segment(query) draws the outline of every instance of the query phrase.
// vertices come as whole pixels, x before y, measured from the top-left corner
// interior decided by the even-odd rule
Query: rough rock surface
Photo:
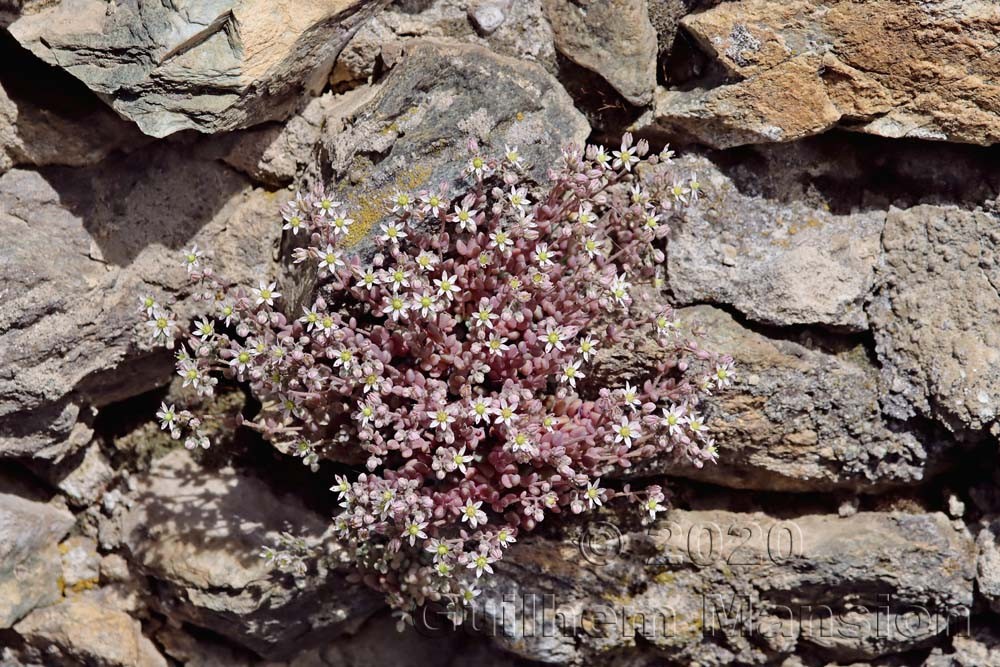
[[[884,258],[879,268],[878,286],[868,312],[875,338],[876,350],[890,394],[885,400],[887,412],[903,419],[917,412],[940,419],[957,429],[986,429],[996,420],[1000,402],[996,389],[1000,380],[1000,287],[1000,220],[995,213],[962,210],[954,207],[919,206],[906,210],[890,209],[883,234]]]
[[[652,101],[656,80],[657,40],[655,31],[649,19],[647,0],[590,1],[543,0],[543,5],[553,30],[555,45],[559,52],[577,64],[598,74],[632,104],[644,105]]]
[[[122,611],[102,606],[82,597],[73,597],[54,605],[33,612],[16,626],[16,630],[44,655],[45,664],[70,666],[83,664],[95,667],[167,667],[168,663],[149,639],[142,634],[140,623]]]
[[[162,137],[183,129],[218,132],[287,116],[298,103],[303,92],[323,82],[335,57],[363,21],[383,3],[376,0],[307,0],[303,2],[274,2],[262,0],[219,0],[171,3],[148,2],[111,4],[98,0],[76,0],[42,7],[18,18],[7,28],[20,43],[47,62],[67,70],[110,103],[122,115],[135,121],[145,134]]]
[[[986,599],[994,611],[1000,612],[1000,539],[1000,520],[994,518],[982,527],[977,536],[978,559],[977,564],[977,586],[979,591]]]
[[[879,408],[879,373],[860,343],[844,344],[809,333],[785,338],[770,338],[744,326],[724,311],[708,306],[679,309],[678,316],[685,326],[696,325],[704,334],[704,344],[711,349],[731,351],[738,369],[733,389],[711,398],[705,407],[721,453],[719,464],[701,468],[672,466],[665,468],[656,462],[640,466],[635,474],[647,475],[655,471],[702,480],[732,488],[787,491],[814,491],[840,489],[872,491],[919,483],[940,470],[947,455],[955,445],[954,438],[943,429],[919,429],[881,416]],[[595,375],[617,387],[627,379],[635,377],[658,357],[660,347],[637,331],[632,352],[618,347],[599,353]]]
[[[8,628],[36,607],[52,604],[60,598],[59,578],[61,571],[60,555],[56,543],[69,531],[74,521],[73,515],[52,505],[22,497],[5,479],[0,478],[0,629]]]
[[[723,3],[685,17],[681,24],[719,64],[733,82],[685,91],[659,90],[654,117],[659,127],[682,131],[711,146],[723,148],[749,143],[784,141],[819,133],[839,124],[864,132],[885,136],[943,140],[990,145],[1000,139],[998,88],[994,74],[1000,66],[997,50],[998,19],[994,3],[977,0],[933,0],[915,3],[800,0],[745,0]]]
[[[829,661],[868,659],[925,645],[947,630],[947,622],[962,628],[971,610],[975,553],[971,537],[940,514],[862,513],[846,518],[817,515],[794,515],[781,519],[762,514],[673,510],[645,530],[585,533],[575,541],[529,538],[508,554],[475,604],[481,620],[502,646],[521,656],[548,664],[588,664],[601,654],[706,665],[763,664],[802,649]],[[871,632],[874,623],[882,623],[882,631]]]
[[[886,215],[879,210],[838,215],[801,201],[786,202],[744,192],[708,160],[690,157],[679,162],[680,167],[696,174],[707,194],[704,202],[672,227],[667,265],[668,282],[674,295],[682,303],[708,302],[731,305],[752,319],[774,325],[819,324],[854,330],[867,329],[864,303],[875,282],[875,267],[881,252],[880,238]]]
[[[922,667],[1000,667],[1000,639],[995,630],[980,630],[972,636],[960,635],[955,636],[952,642],[952,651],[948,653],[936,647],[924,663]]]
[[[330,522],[293,499],[275,495],[264,482],[229,469],[209,470],[193,462],[185,450],[176,450],[157,461],[149,474],[138,482],[135,505],[123,521],[123,538],[136,564],[159,584],[157,604],[173,617],[211,629],[263,655],[276,657],[302,648],[304,642],[334,635],[361,621],[382,604],[378,596],[364,588],[346,584],[342,575],[332,570],[326,557],[317,558],[310,576],[296,584],[268,566],[260,556],[262,548],[275,544],[279,532],[289,530],[316,549],[330,545]]]
[[[162,303],[189,295],[189,282],[178,258],[181,251],[193,244],[212,249],[216,271],[247,282],[272,273],[272,260],[281,225],[276,224],[279,200],[250,186],[242,176],[216,162],[188,162],[182,150],[162,146],[143,155],[129,156],[84,170],[11,171],[0,177],[0,246],[10,249],[0,259],[0,456],[38,456],[55,460],[89,439],[85,437],[67,439],[83,406],[107,404],[164,383],[169,355],[138,351],[149,340],[137,310],[139,297],[148,292]],[[130,375],[110,375],[128,358],[142,360]],[[175,306],[181,317],[192,313],[196,305],[181,303]]]

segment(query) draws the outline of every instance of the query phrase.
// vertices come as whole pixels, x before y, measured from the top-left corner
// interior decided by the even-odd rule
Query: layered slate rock
[[[7,27],[16,40],[46,62],[65,69],[110,103],[118,113],[136,122],[144,133],[158,138],[184,129],[217,132],[284,117],[294,110],[304,92],[322,86],[334,59],[359,26],[385,2],[378,0],[312,0],[275,2],[271,0],[222,0],[171,2],[108,3],[101,0],[69,0],[30,8]]]
[[[806,652],[822,661],[851,662],[910,650],[932,643],[949,631],[965,630],[972,603],[975,554],[971,538],[940,514],[860,513],[848,518],[806,514],[780,519],[763,514],[674,510],[663,515],[648,529],[590,530],[558,540],[529,536],[509,550],[474,605],[481,625],[501,646],[521,656],[549,664],[583,665],[613,654],[621,660],[695,662],[702,665],[775,664],[791,653]]]
[[[709,302],[733,306],[753,320],[774,325],[818,324],[855,331],[868,328],[863,304],[875,283],[875,267],[881,253],[880,240],[886,214],[877,210],[840,215],[798,199],[785,200],[745,192],[706,158],[691,156],[678,161],[675,170],[696,175],[707,195],[704,201],[690,208],[686,216],[673,220],[667,260],[667,273],[671,291],[680,303]]]
[[[1000,274],[1000,218],[994,213],[943,206],[919,206],[904,210],[890,209],[883,236],[884,257],[879,267],[878,286],[868,311],[876,341],[876,351],[889,393],[883,401],[888,413],[904,418],[917,413],[936,418],[958,430],[983,430],[995,422],[1000,404]]]
[[[883,417],[879,408],[880,376],[861,343],[845,343],[809,334],[772,339],[743,325],[722,310],[708,306],[679,309],[678,316],[684,327],[698,327],[705,347],[734,355],[737,371],[734,386],[711,397],[703,407],[720,452],[719,463],[699,468],[655,461],[640,465],[631,475],[671,474],[714,483],[733,488],[800,492],[827,490],[882,491],[898,486],[914,486],[943,469],[956,442],[948,431],[921,422],[919,427]],[[659,346],[638,332],[628,338],[632,348],[614,347],[598,354],[594,375],[616,386],[640,376],[660,355]]]
[[[244,177],[217,162],[189,160],[185,149],[161,146],[144,153],[108,160],[92,168],[31,171],[16,169],[0,176],[0,274],[5,290],[0,305],[0,456],[27,456],[57,459],[90,440],[84,424],[90,407],[104,405],[161,385],[172,375],[170,353],[148,348],[149,336],[138,309],[139,297],[148,293],[163,304],[173,301],[180,320],[207,307],[190,301],[190,283],[178,257],[194,243],[210,252],[215,270],[241,284],[250,284],[273,273],[273,252],[280,234],[279,200],[250,186]],[[132,359],[131,373],[113,372]]]
[[[729,79],[704,81],[702,87],[684,91],[659,90],[655,104],[654,125],[686,134],[717,149],[752,143],[787,141],[822,132],[836,125],[888,137],[908,137],[990,145],[1000,139],[1000,91],[994,74],[1000,67],[998,52],[1000,22],[993,3],[980,0],[934,0],[919,3],[798,0],[744,0],[723,3],[683,18],[682,25],[725,72]]]
[[[555,45],[558,51],[575,63],[599,75],[632,104],[645,105],[651,101],[656,83],[657,35],[650,21],[647,0],[623,0],[612,2],[586,0],[574,2],[562,0],[544,0],[543,5],[553,31]]]
[[[59,582],[62,568],[57,544],[73,525],[75,519],[69,512],[44,502],[23,497],[18,486],[3,476],[0,480],[0,629],[8,628],[34,609],[51,604],[59,600],[61,593]]]
[[[156,461],[149,473],[138,481],[134,505],[123,521],[124,542],[141,571],[156,580],[158,593],[155,604],[168,616],[210,629],[270,659],[295,653],[307,642],[326,639],[354,626],[382,605],[380,596],[358,584],[350,584],[332,567],[336,561],[327,550],[332,544],[332,522],[306,508],[295,498],[278,496],[262,481],[229,468],[210,470],[195,464],[186,450],[176,450]],[[275,545],[280,532],[289,531],[317,552],[309,561],[307,575],[298,581],[277,571],[260,557],[262,548]]]

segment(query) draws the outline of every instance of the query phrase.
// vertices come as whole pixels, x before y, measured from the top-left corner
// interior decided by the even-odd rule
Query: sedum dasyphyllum
[[[369,263],[349,254],[350,211],[322,190],[298,196],[282,208],[284,230],[301,241],[293,261],[314,263],[321,275],[313,301],[299,312],[287,312],[275,284],[265,280],[255,288],[229,287],[213,274],[197,247],[184,254],[185,265],[217,312],[196,322],[177,353],[179,374],[201,393],[211,393],[219,374],[247,383],[264,406],[252,425],[272,441],[299,454],[315,469],[319,456],[361,455],[366,472],[334,480],[344,510],[335,519],[343,556],[405,616],[427,600],[447,600],[456,614],[479,593],[475,585],[523,531],[530,531],[552,514],[585,512],[619,496],[636,502],[652,517],[664,509],[661,487],[607,489],[601,478],[653,456],[701,465],[716,458],[714,443],[698,410],[704,395],[730,384],[733,360],[705,350],[676,321],[669,307],[639,318],[632,310],[632,289],[659,283],[669,223],[698,202],[701,188],[693,175],[675,179],[669,150],[650,156],[647,144],[625,135],[619,151],[567,149],[541,186],[530,181],[516,148],[489,158],[471,141],[463,191],[396,192],[388,203],[386,220],[374,232],[377,253]],[[619,340],[623,330],[639,330],[661,345],[660,361],[622,387],[598,386],[587,378],[597,350]],[[197,416],[163,405],[159,414],[163,427],[192,448],[209,446]],[[169,312],[147,297],[140,301],[156,339],[173,346],[177,328]],[[302,566],[292,550],[279,546],[265,554],[287,568]]]

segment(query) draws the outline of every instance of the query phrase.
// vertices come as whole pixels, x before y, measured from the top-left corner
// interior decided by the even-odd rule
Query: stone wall
[[[1000,151],[1000,9],[990,0],[470,0],[174,0],[0,0],[0,665],[190,666],[571,665],[1000,666],[1000,501],[997,448],[1000,404]],[[679,468],[648,461],[628,478],[666,484],[673,509],[650,526],[616,508],[518,539],[475,607],[474,625],[451,633],[432,614],[420,629],[398,634],[379,597],[353,580],[328,550],[333,502],[325,479],[236,426],[255,407],[237,386],[201,403],[176,386],[170,355],[147,346],[136,311],[140,293],[174,301],[182,318],[199,311],[176,253],[193,243],[212,252],[216,268],[236,280],[277,279],[284,294],[301,299],[309,285],[287,267],[277,209],[294,188],[332,182],[356,213],[359,253],[388,193],[457,179],[456,158],[471,135],[490,149],[516,144],[538,177],[562,145],[587,139],[611,144],[625,130],[680,150],[679,163],[703,182],[707,201],[670,233],[662,295],[739,364],[736,386],[710,404],[721,454],[718,466]],[[163,398],[214,416],[216,448],[194,457],[162,434],[152,415]],[[258,557],[261,548],[287,529],[316,549],[304,579],[275,574]],[[655,361],[656,349],[629,338],[600,355],[593,377],[611,381]]]

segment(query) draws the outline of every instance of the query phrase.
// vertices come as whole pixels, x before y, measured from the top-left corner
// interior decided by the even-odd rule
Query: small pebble
[[[484,36],[491,34],[499,28],[505,20],[505,15],[506,3],[489,0],[470,6],[468,11],[470,19],[477,31]]]

